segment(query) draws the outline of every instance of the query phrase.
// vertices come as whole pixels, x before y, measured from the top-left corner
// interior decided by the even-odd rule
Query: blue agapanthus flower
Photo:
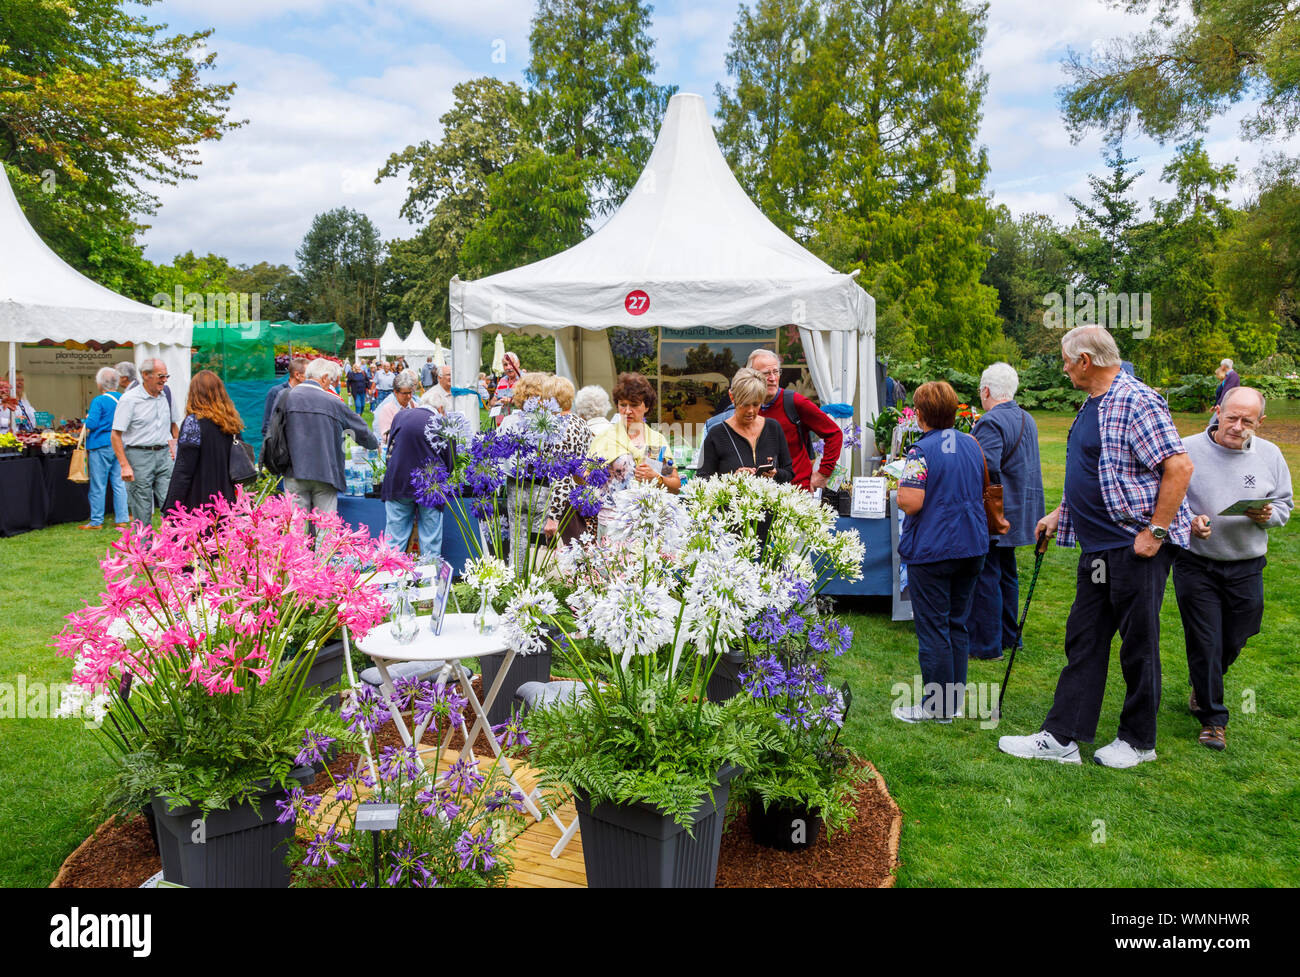
[[[775,655],[756,659],[751,670],[740,674],[738,678],[742,686],[755,698],[767,698],[785,693],[787,684],[786,673],[779,659]]]
[[[809,630],[808,639],[810,647],[815,651],[821,654],[832,654],[837,657],[842,655],[850,646],[852,639],[852,631],[835,619],[830,619],[816,624]]]
[[[616,327],[607,331],[611,350],[614,356],[626,359],[638,359],[652,355],[655,351],[655,337],[647,330]]]

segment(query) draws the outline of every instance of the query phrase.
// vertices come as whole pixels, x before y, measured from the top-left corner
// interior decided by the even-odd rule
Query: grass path
[[[1016,760],[996,752],[997,735],[1036,731],[1048,708],[1061,665],[1064,623],[1073,595],[1074,554],[1053,547],[1044,564],[1002,724],[985,730],[975,718],[946,726],[907,726],[891,719],[892,687],[917,673],[916,643],[911,624],[889,622],[887,604],[862,602],[844,607],[856,641],[837,669],[856,693],[845,740],[878,766],[904,813],[900,885],[1149,886],[1300,885],[1300,832],[1294,824],[1300,805],[1300,752],[1295,749],[1300,682],[1300,540],[1294,524],[1271,534],[1263,634],[1252,640],[1228,678],[1231,722],[1228,752],[1218,755],[1196,744],[1197,723],[1184,711],[1188,690],[1182,635],[1171,585],[1163,609],[1162,652],[1164,684],[1156,762],[1126,772],[1086,763],[1078,768]],[[97,824],[96,804],[110,762],[93,735],[74,720],[0,718],[0,837],[5,839],[0,886],[45,886],[61,862]],[[71,666],[47,645],[66,613],[99,592],[98,560],[108,536],[61,526],[0,541],[0,683],[46,683],[66,682]],[[1049,505],[1060,497],[1068,416],[1038,415]],[[1098,733],[1099,746],[1113,738],[1124,687],[1114,666]],[[1003,665],[974,662],[970,681],[995,684],[1002,678]],[[1293,471],[1300,475],[1300,444],[1283,445]],[[1203,419],[1181,415],[1176,418],[1183,433],[1198,431]],[[1234,705],[1249,689],[1257,711],[1244,715]],[[1032,553],[1021,552],[1022,574],[1032,569]]]

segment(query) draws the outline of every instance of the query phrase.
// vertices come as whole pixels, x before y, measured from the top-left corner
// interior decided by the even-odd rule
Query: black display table
[[[89,517],[88,484],[69,481],[67,477],[70,463],[70,454],[48,455],[41,454],[32,457],[0,456],[0,530],[0,536],[10,536],[60,523],[86,521]]]

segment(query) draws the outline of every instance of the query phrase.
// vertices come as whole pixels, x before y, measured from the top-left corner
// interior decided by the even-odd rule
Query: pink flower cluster
[[[77,659],[72,681],[90,689],[115,688],[129,678],[202,685],[209,694],[238,694],[251,682],[265,685],[286,649],[293,626],[324,618],[327,633],[343,625],[359,638],[387,616],[388,606],[378,586],[367,582],[375,571],[407,571],[411,560],[371,539],[366,530],[353,530],[335,513],[305,513],[279,494],[259,504],[241,489],[234,503],[222,499],[190,511],[173,511],[157,530],[134,523],[122,532],[101,564],[106,584],[99,603],[66,616],[69,623],[54,639],[60,653]]]

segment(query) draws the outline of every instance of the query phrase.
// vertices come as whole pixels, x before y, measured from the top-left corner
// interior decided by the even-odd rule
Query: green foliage
[[[378,309],[383,251],[377,229],[367,216],[349,208],[338,208],[316,216],[296,253],[305,301],[303,311],[309,321],[338,323],[344,330],[347,342],[366,336],[378,336],[382,330]]]
[[[1059,350],[1059,335],[1043,326],[1043,295],[1060,289],[1070,277],[1069,261],[1061,239],[1061,231],[1047,214],[1027,214],[1016,219],[1005,205],[999,205],[992,213],[993,221],[989,236],[990,258],[980,281],[997,289],[1003,332],[1017,346],[1017,355],[1054,354]],[[996,343],[992,354],[1015,365],[1015,359],[1005,353],[999,355]]]
[[[1219,382],[1213,375],[1195,374],[1186,374],[1181,377],[1165,391],[1165,397],[1172,411],[1203,411],[1213,405],[1215,393]]]

